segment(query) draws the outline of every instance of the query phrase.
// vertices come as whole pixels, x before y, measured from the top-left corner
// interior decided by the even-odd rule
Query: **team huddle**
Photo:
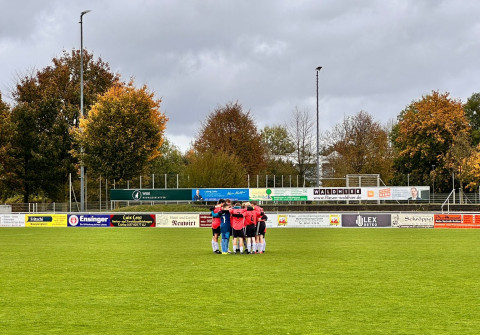
[[[265,222],[267,218],[262,208],[253,203],[248,202],[241,204],[236,202],[233,207],[230,200],[220,199],[216,205],[211,210],[212,218],[212,231],[213,235],[212,242],[213,253],[224,254],[232,253],[229,249],[230,236],[233,236],[233,247],[232,249],[234,254],[239,253],[244,253],[244,245],[246,245],[245,253],[249,254],[264,253],[266,244],[265,240],[266,226]],[[222,251],[219,250],[218,237],[221,236],[221,247]]]

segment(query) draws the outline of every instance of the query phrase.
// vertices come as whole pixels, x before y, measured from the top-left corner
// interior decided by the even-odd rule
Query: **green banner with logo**
[[[192,189],[111,189],[110,192],[110,200],[115,201],[185,201],[192,201]]]

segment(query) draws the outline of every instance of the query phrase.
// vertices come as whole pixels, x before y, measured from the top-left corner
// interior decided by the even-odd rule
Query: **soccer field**
[[[267,229],[267,253],[258,255],[219,255],[211,253],[211,229],[99,228],[1,228],[0,236],[0,334],[210,334],[479,334],[480,328],[478,293],[480,289],[480,230],[398,229]]]

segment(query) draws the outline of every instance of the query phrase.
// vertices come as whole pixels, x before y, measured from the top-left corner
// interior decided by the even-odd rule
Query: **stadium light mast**
[[[320,185],[320,170],[319,149],[319,96],[318,83],[319,71],[323,68],[319,65],[316,69],[316,165],[317,163],[316,172],[316,186],[319,187]]]
[[[81,11],[80,20],[81,36],[80,65],[80,115],[83,119],[84,114],[83,97],[83,90],[84,86],[83,79],[83,16],[92,10]],[[81,165],[80,170],[81,178],[81,190],[80,195],[81,211],[83,212],[85,209],[85,187],[84,183],[85,179],[85,174],[83,160],[83,147],[81,147]]]

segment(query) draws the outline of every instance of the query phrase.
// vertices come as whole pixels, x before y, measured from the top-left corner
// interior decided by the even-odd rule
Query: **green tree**
[[[73,50],[70,54],[64,51],[62,57],[52,59],[53,65],[31,74],[20,78],[13,93],[15,104],[12,110],[13,137],[11,155],[18,165],[10,177],[10,184],[14,186],[14,190],[24,195],[24,201],[28,202],[31,194],[37,193],[56,201],[65,199],[68,190],[67,185],[69,173],[76,174],[75,161],[72,156],[73,142],[69,132],[70,127],[78,126],[80,97],[80,52]],[[85,88],[85,101],[87,106],[95,101],[97,95],[105,92],[119,78],[110,72],[109,66],[100,59],[95,61],[90,53],[85,51],[85,72],[84,76]]]
[[[445,192],[451,189],[451,179],[454,163],[448,154],[457,137],[468,135],[470,131],[470,127],[466,118],[461,101],[450,98],[449,93],[440,93],[434,90],[431,94],[424,96],[419,101],[414,101],[402,111],[392,132],[392,139],[395,150],[394,169],[395,175],[393,179],[394,183],[399,185],[406,184],[407,175],[410,175],[410,184],[423,185],[430,185],[432,181],[431,169],[435,165],[435,182],[436,190]]]
[[[466,102],[463,107],[465,114],[468,120],[471,127],[472,141],[473,145],[477,146],[480,142],[480,93],[474,93]]]
[[[266,149],[266,152],[269,158],[281,156],[286,156],[291,154],[295,151],[295,147],[288,135],[288,129],[284,126],[277,125],[272,127],[266,126],[261,132],[261,136],[263,144]]]
[[[188,177],[188,182],[187,187],[198,188],[207,188],[211,187],[222,188],[228,188],[247,187],[246,171],[241,161],[236,155],[227,153],[222,151],[206,151],[199,153],[191,153],[189,159],[189,163],[186,168],[185,172]]]
[[[160,155],[159,149],[163,141],[164,130],[168,119],[159,109],[161,100],[156,100],[146,86],[136,90],[131,81],[129,84],[118,83],[110,88],[105,94],[99,97],[97,102],[90,110],[88,116],[80,121],[80,129],[75,128],[73,132],[80,146],[84,148],[83,161],[86,167],[97,175],[104,175],[116,181],[128,180],[145,172],[150,162]]]
[[[265,167],[265,151],[262,142],[261,134],[259,133],[250,113],[243,112],[242,106],[238,103],[230,103],[223,107],[218,108],[208,116],[207,120],[203,123],[200,131],[194,142],[193,146],[194,150],[200,153],[208,152],[223,152],[231,156],[235,156],[239,158],[248,174],[257,174]]]
[[[166,138],[165,138],[159,150],[159,155],[150,162],[149,173],[157,175],[171,174],[182,175],[186,167],[186,158],[182,154],[179,149]],[[173,183],[170,187],[174,187]]]
[[[10,154],[11,149],[12,131],[12,126],[10,116],[10,109],[8,105],[4,101],[3,103],[1,92],[0,93],[0,199],[3,200],[9,195],[11,194],[10,188],[8,185],[8,180],[12,178],[8,178],[8,174],[10,174],[13,167],[13,162],[12,158]]]

